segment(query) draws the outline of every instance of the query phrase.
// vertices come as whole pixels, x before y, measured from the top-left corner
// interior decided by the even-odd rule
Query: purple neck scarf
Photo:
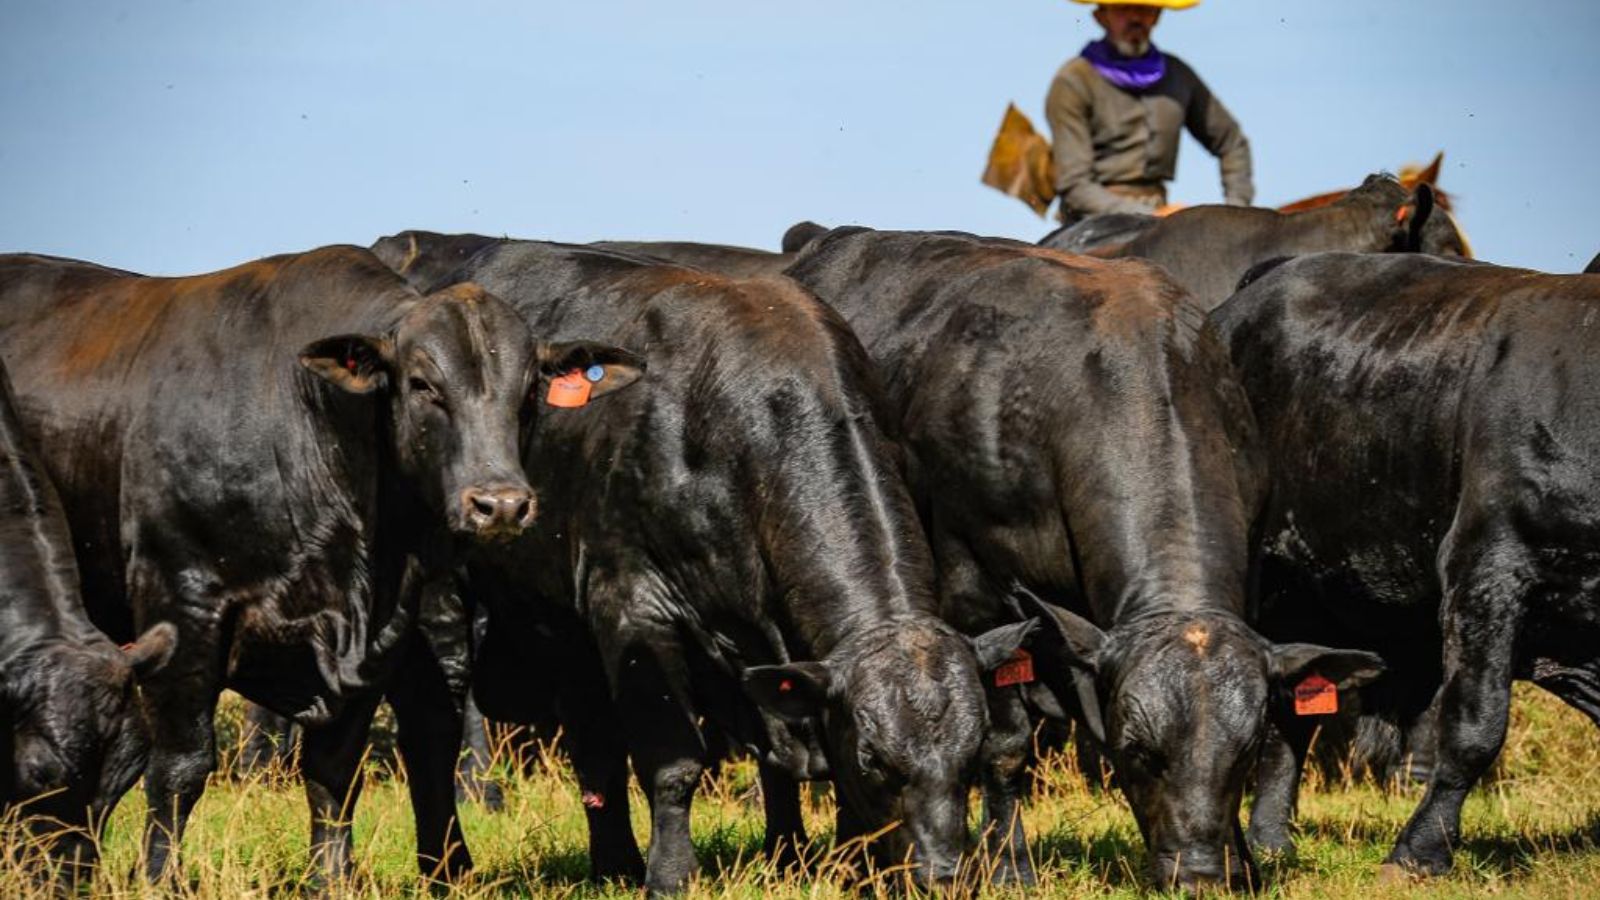
[[[1166,70],[1165,56],[1152,44],[1147,53],[1142,56],[1133,58],[1121,56],[1109,40],[1102,39],[1089,42],[1080,53],[1104,79],[1117,87],[1133,91],[1144,91],[1162,79]]]

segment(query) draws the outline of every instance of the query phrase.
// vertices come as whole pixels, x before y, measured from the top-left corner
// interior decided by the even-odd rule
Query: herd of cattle
[[[1600,276],[1544,274],[1474,262],[1430,192],[1375,175],[1337,204],[1304,213],[1198,206],[1164,219],[1095,218],[1031,244],[969,235],[796,226],[780,253],[687,243],[570,244],[419,232],[260,260],[214,274],[162,279],[39,254],[0,256],[0,356],[9,375],[0,410],[0,770],[7,804],[25,803],[65,878],[83,876],[108,812],[142,773],[148,795],[147,876],[170,876],[186,820],[215,765],[214,706],[225,687],[301,724],[314,857],[328,878],[351,868],[351,816],[370,719],[385,696],[395,711],[425,873],[453,877],[471,866],[453,790],[468,695],[493,719],[558,722],[583,795],[595,878],[642,879],[653,894],[681,890],[695,869],[688,810],[704,769],[732,751],[757,760],[772,854],[804,847],[800,782],[832,781],[839,842],[872,835],[871,857],[928,885],[951,881],[969,855],[968,794],[983,792],[982,849],[998,880],[1034,881],[1020,815],[1036,723],[1072,720],[1111,763],[1146,843],[1156,885],[1252,884],[1255,854],[1289,850],[1299,774],[1317,724],[1358,709],[1428,787],[1388,861],[1413,873],[1449,870],[1464,797],[1501,750],[1514,678],[1532,680],[1600,723]],[[629,829],[629,766],[651,803],[648,860]],[[1239,810],[1253,784],[1248,832]]]

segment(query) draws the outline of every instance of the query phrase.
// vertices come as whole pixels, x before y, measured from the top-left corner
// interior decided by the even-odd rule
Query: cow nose
[[[522,486],[471,487],[463,492],[462,501],[466,522],[470,529],[480,536],[515,536],[530,526],[535,518],[535,498],[531,491]]]

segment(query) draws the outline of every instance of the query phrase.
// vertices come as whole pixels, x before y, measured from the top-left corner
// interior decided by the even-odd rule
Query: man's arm
[[[1063,206],[1081,215],[1111,212],[1150,213],[1149,207],[1113,193],[1096,182],[1093,177],[1094,154],[1090,128],[1091,100],[1083,86],[1063,70],[1053,81],[1046,100],[1046,117],[1052,130],[1052,149],[1056,171],[1055,191],[1062,197]]]
[[[1186,114],[1186,129],[1219,160],[1225,202],[1230,205],[1248,206],[1253,202],[1254,191],[1249,143],[1238,123],[1198,76],[1184,66],[1195,84]]]

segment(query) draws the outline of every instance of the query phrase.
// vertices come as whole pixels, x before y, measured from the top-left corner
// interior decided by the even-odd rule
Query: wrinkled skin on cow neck
[[[902,822],[873,846],[881,864],[913,859],[916,879],[932,882],[952,876],[965,841],[966,799],[986,721],[973,644],[933,616],[932,564],[902,479],[898,448],[876,402],[873,367],[838,316],[787,281],[732,279],[592,248],[510,241],[480,252],[456,277],[473,279],[510,300],[541,333],[595,335],[650,354],[650,374],[602,416],[579,410],[543,417],[527,465],[546,509],[509,587],[547,606],[575,610],[593,641],[642,782],[653,799],[653,838],[646,882],[653,891],[676,890],[694,868],[687,827],[688,802],[720,730],[730,732],[763,760],[763,780],[831,775],[839,789],[841,839]],[[586,789],[609,798],[603,811],[591,810],[591,829],[627,843],[625,793],[602,790],[619,766],[574,754]],[[778,694],[784,678],[807,703],[762,711],[737,696],[738,679],[765,665]],[[628,874],[629,853],[595,844],[595,874]],[[775,823],[769,798],[769,850],[777,831],[801,838],[797,805]],[[825,761],[809,753],[810,734],[817,734]],[[620,812],[625,827],[615,830],[600,820]],[[571,560],[570,568],[535,565],[549,559]],[[580,681],[569,667],[556,681]]]
[[[1559,276],[1430,258],[1325,253],[1293,260],[1264,273],[1214,314],[1254,407],[1273,466],[1271,513],[1262,531],[1264,628],[1283,640],[1332,627],[1389,662],[1386,696],[1363,701],[1401,704],[1402,723],[1421,717],[1433,699],[1437,753],[1426,792],[1388,860],[1427,874],[1447,871],[1460,836],[1460,804],[1503,746],[1512,680],[1530,679],[1600,723],[1600,611],[1592,587],[1600,573],[1599,393],[1600,282],[1582,275]],[[1309,735],[1297,734],[1264,776],[1250,828],[1262,819],[1285,843],[1295,781]]]
[[[1242,277],[1255,265],[1279,257],[1326,251],[1393,252],[1409,249],[1413,223],[1396,219],[1401,209],[1416,209],[1415,197],[1390,176],[1373,175],[1341,199],[1326,206],[1291,214],[1264,208],[1209,205],[1190,207],[1166,217],[1150,217],[1145,228],[1106,228],[1111,243],[1086,247],[1077,237],[1102,227],[1097,216],[1046,237],[1041,244],[1105,258],[1142,258],[1161,265],[1209,311],[1231,296]],[[1421,225],[1419,250],[1428,254],[1462,256],[1465,243],[1446,212],[1433,210]],[[1124,225],[1125,215],[1114,224]]]
[[[970,635],[1009,619],[1007,598],[1018,585],[1091,621],[1076,662],[1049,645],[1034,643],[1042,684],[993,690],[985,795],[994,853],[1013,861],[1008,877],[1031,879],[1014,810],[1029,731],[1023,691],[1053,690],[1048,706],[1073,708],[1081,692],[1098,711],[1119,776],[1150,849],[1152,878],[1162,884],[1244,879],[1250,864],[1237,824],[1239,797],[1269,710],[1273,675],[1271,648],[1244,623],[1248,528],[1260,504],[1262,475],[1249,413],[1223,352],[1192,299],[1152,267],[1140,262],[1100,262],[1027,246],[956,235],[838,229],[809,246],[788,273],[843,313],[878,365],[911,454],[912,489],[931,533],[945,618]],[[1075,688],[1074,667],[1090,684]]]
[[[260,261],[210,275],[171,279],[141,277],[84,264],[29,256],[0,258],[0,352],[11,366],[22,418],[62,496],[82,569],[89,616],[117,637],[157,620],[175,624],[183,653],[144,687],[155,732],[147,785],[151,798],[149,873],[158,876],[215,759],[210,716],[223,686],[309,724],[330,721],[349,700],[369,705],[405,635],[412,602],[402,602],[400,586],[408,565],[420,591],[419,567],[445,567],[452,543],[482,534],[464,498],[482,488],[527,491],[518,460],[520,430],[530,426],[535,347],[517,313],[470,285],[424,299],[363,249],[334,247]],[[315,819],[335,817],[356,773],[352,763],[308,772]],[[336,851],[326,858],[335,875],[348,861]]]

